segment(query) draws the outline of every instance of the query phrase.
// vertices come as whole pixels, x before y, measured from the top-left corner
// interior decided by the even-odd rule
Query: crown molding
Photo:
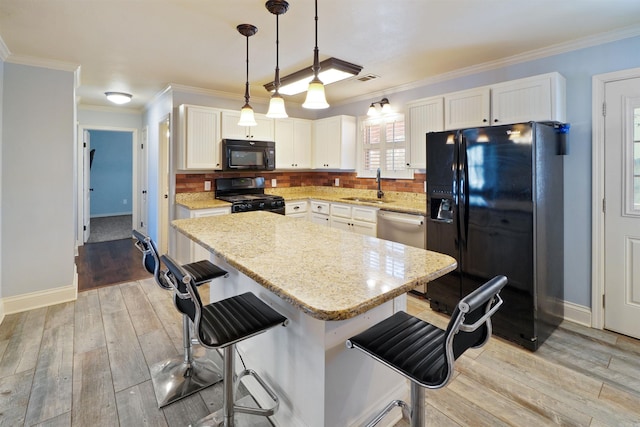
[[[124,114],[140,114],[143,112],[143,108],[136,109],[136,108],[125,108],[113,106],[113,107],[109,106],[105,106],[86,104],[82,104],[78,103],[77,109],[85,111],[92,111],[113,113]],[[80,101],[80,97],[78,100]]]
[[[192,94],[205,95],[211,96],[224,99],[235,100],[243,97],[240,95],[222,91],[195,87],[174,83],[170,83],[168,87],[164,89],[161,93],[163,93],[167,90],[171,90],[183,92]],[[270,98],[261,97],[252,95],[250,100],[255,100],[259,102],[268,103]]]
[[[335,105],[344,105],[375,98],[422,87],[476,74],[482,72],[489,71],[534,60],[604,44],[633,37],[640,36],[640,26],[634,25],[617,30],[586,37],[567,42],[561,43],[515,55],[471,66],[401,85],[396,86],[345,101]]]
[[[7,59],[11,54],[10,50],[9,50],[1,36],[0,37],[0,60],[4,61],[8,60]]]
[[[56,60],[46,59],[23,55],[10,54],[7,59],[6,62],[15,64],[46,68],[63,71],[75,72],[80,66],[79,64]]]

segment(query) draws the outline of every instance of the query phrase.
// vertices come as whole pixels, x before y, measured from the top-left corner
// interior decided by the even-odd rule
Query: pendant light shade
[[[279,92],[280,85],[279,60],[279,15],[285,14],[289,7],[288,1],[282,0],[268,0],[265,5],[269,12],[276,15],[276,60],[275,77],[274,81],[275,91],[270,99],[269,108],[266,116],[270,118],[287,118],[288,116],[285,106],[284,100]]]
[[[239,33],[246,37],[246,72],[245,95],[244,94],[245,103],[241,110],[238,126],[257,126],[253,110],[249,103],[250,96],[249,93],[249,37],[254,35],[257,31],[257,27],[250,24],[241,24],[236,27]]]
[[[315,0],[315,36],[314,59],[312,70],[314,74],[314,77],[309,84],[305,101],[302,106],[303,108],[312,109],[322,109],[330,107],[326,100],[325,94],[324,85],[318,76],[320,70],[319,59],[319,54],[317,38],[318,38],[318,24],[317,1]]]

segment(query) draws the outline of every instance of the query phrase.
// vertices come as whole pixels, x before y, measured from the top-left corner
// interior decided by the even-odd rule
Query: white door
[[[158,169],[159,177],[159,195],[160,199],[158,203],[159,221],[158,242],[158,249],[162,255],[168,253],[169,241],[169,158],[170,136],[170,131],[169,116],[159,123],[159,165]]]
[[[90,134],[87,129],[83,129],[83,156],[84,160],[83,165],[83,171],[84,175],[83,184],[83,197],[84,201],[83,206],[83,244],[88,241],[90,234],[90,190],[91,192],[90,183],[90,165],[91,161],[90,150]]]
[[[139,186],[138,184],[139,198],[138,214],[139,222],[133,227],[145,234],[148,234],[147,224],[148,220],[148,159],[147,155],[148,139],[148,127],[143,127],[141,141],[139,148],[139,165],[138,174]]]
[[[604,138],[605,176],[604,192],[605,202],[604,227],[604,264],[605,268],[604,283],[605,300],[604,311],[605,328],[640,339],[640,77],[606,83],[605,90],[606,109]]]

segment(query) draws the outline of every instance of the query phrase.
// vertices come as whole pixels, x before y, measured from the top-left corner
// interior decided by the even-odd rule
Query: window
[[[358,177],[374,177],[379,167],[381,170],[381,176],[387,178],[398,178],[413,179],[413,171],[407,168],[405,129],[404,115],[396,113],[396,115],[373,119],[365,119],[360,122],[360,129],[358,141]]]

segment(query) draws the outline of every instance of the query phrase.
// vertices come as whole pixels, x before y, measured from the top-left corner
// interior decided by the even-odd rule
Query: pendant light
[[[268,0],[265,5],[269,12],[276,15],[276,60],[275,77],[274,81],[275,91],[271,97],[268,111],[266,116],[270,118],[287,118],[288,116],[285,107],[284,99],[282,97],[279,92],[280,85],[279,62],[279,16],[287,12],[289,5],[287,1],[283,0]]]
[[[249,93],[249,37],[254,35],[257,31],[257,27],[250,24],[241,24],[236,27],[239,33],[246,37],[246,73],[245,96],[244,94],[245,103],[241,110],[240,119],[237,126],[255,126],[258,124],[256,123],[253,110],[249,103],[250,96]]]
[[[314,74],[313,78],[309,84],[305,101],[302,106],[303,108],[314,109],[322,109],[330,107],[326,100],[324,86],[321,80],[319,79],[318,74],[320,70],[319,61],[319,54],[317,38],[318,38],[318,27],[317,23],[318,19],[317,6],[317,0],[315,0],[315,37],[314,60],[312,69]]]

